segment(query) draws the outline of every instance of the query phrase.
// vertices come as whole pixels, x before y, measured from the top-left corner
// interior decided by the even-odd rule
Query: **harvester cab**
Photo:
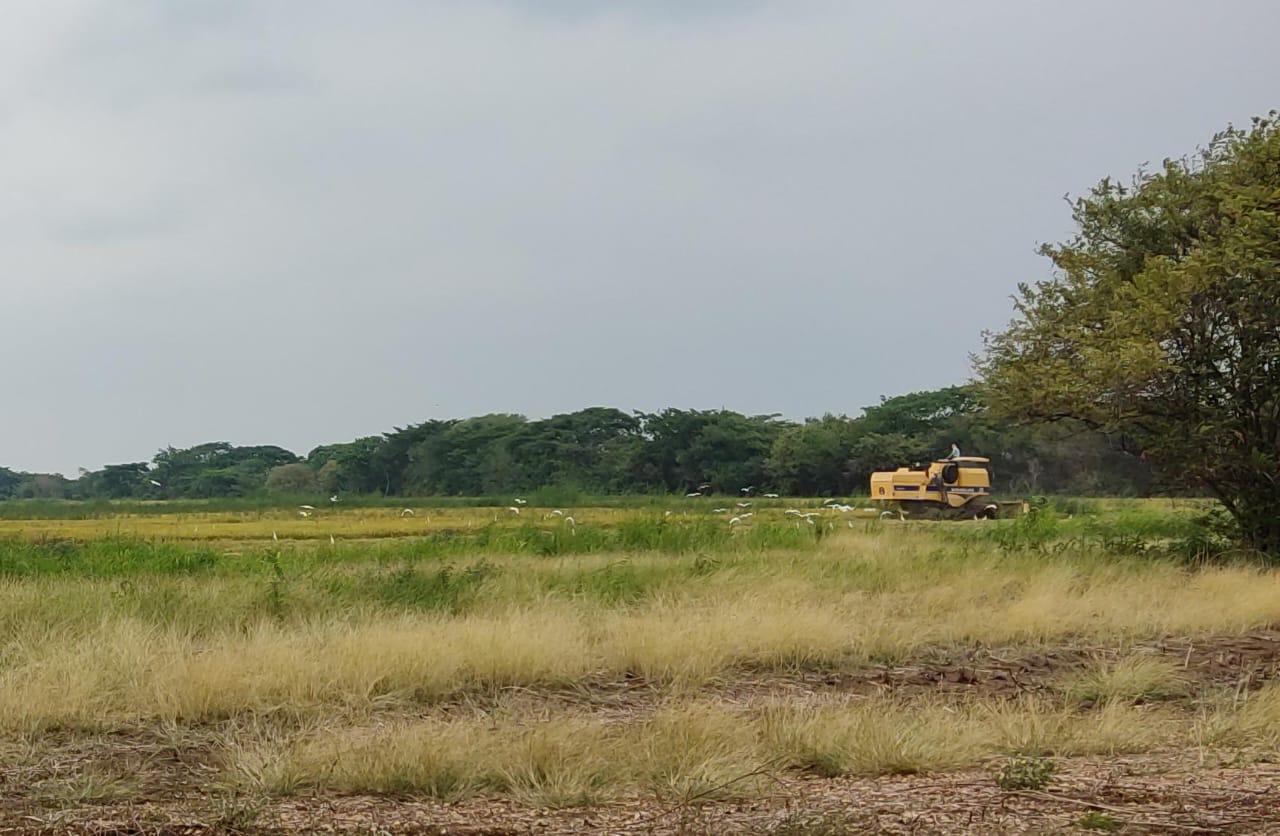
[[[908,467],[901,467],[894,471],[874,472],[870,480],[870,498],[884,508],[898,511],[907,516],[944,519],[994,519],[999,513],[999,504],[991,500],[990,489],[989,458],[961,456]]]

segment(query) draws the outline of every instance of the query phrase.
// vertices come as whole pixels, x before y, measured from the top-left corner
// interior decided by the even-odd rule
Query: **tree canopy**
[[[1020,428],[993,419],[967,386],[885,398],[856,417],[829,415],[799,423],[773,415],[747,415],[727,410],[665,409],[651,414],[596,407],[534,421],[512,413],[429,421],[346,442],[315,447],[304,458],[275,446],[239,447],[224,441],[160,450],[151,461],[112,464],[74,479],[0,469],[0,499],[29,497],[177,499],[264,495],[326,497],[331,494],[490,496],[552,488],[591,494],[699,492],[737,495],[742,488],[795,495],[843,496],[865,492],[871,471],[936,458],[956,440],[966,452],[991,456],[997,489],[1008,492],[1056,491],[1134,493],[1145,489],[1145,474],[1097,433],[1064,433],[1060,427]]]
[[[985,356],[978,361],[984,396],[996,416],[1007,419],[1072,422],[1118,436],[1126,448],[1150,460],[1170,483],[1208,492],[1221,501],[1249,545],[1272,555],[1280,554],[1280,125],[1275,112],[1244,129],[1229,128],[1188,158],[1165,160],[1157,171],[1141,170],[1127,183],[1106,178],[1072,205],[1077,231],[1070,240],[1041,248],[1057,268],[1053,278],[1018,288],[1015,318],[1006,330],[987,336]]]

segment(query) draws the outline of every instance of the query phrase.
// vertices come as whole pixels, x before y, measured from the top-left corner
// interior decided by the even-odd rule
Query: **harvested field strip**
[[[671,513],[647,509],[605,508],[545,509],[509,507],[329,510],[302,511],[289,509],[234,513],[227,512],[64,519],[0,519],[0,538],[31,542],[89,542],[108,538],[148,541],[198,543],[208,541],[252,542],[270,541],[365,540],[396,538],[435,538],[441,541],[457,540],[483,546],[497,540],[535,533],[562,532],[567,536],[603,537],[616,546],[627,545],[628,536],[645,542],[665,534],[676,540],[683,530],[687,536],[723,539],[730,535],[728,520],[744,510],[731,503],[717,515],[710,506]],[[767,522],[792,531],[805,531],[779,507],[749,513],[756,524]],[[859,526],[876,512],[866,509],[852,514],[833,514],[830,522],[859,520]]]

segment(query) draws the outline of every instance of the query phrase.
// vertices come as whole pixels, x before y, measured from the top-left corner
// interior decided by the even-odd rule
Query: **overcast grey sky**
[[[447,2],[302,0],[9,0],[0,34],[0,466],[65,472],[151,457],[161,445],[277,443],[298,451],[431,418],[509,411],[539,417],[593,405],[649,410],[670,406],[808,415],[857,411],[887,395],[964,382],[982,330],[1007,322],[1015,283],[1048,275],[1035,247],[1071,231],[1063,194],[1193,148],[1223,127],[1280,105],[1280,4],[1269,2],[696,2]]]

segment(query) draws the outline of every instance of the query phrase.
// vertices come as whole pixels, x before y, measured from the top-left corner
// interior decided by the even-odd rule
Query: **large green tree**
[[[1280,556],[1280,126],[1275,112],[1244,130],[1228,129],[1187,159],[1166,160],[1158,171],[1141,171],[1129,184],[1107,179],[1072,204],[1077,233],[1068,241],[1042,248],[1058,269],[1051,279],[1019,287],[1015,318],[1005,331],[987,336],[986,355],[978,361],[988,404],[1002,416],[1043,420],[1066,419],[1119,435],[1131,451],[1149,458],[1170,481],[1212,493],[1224,504],[1246,543],[1273,556]]]

